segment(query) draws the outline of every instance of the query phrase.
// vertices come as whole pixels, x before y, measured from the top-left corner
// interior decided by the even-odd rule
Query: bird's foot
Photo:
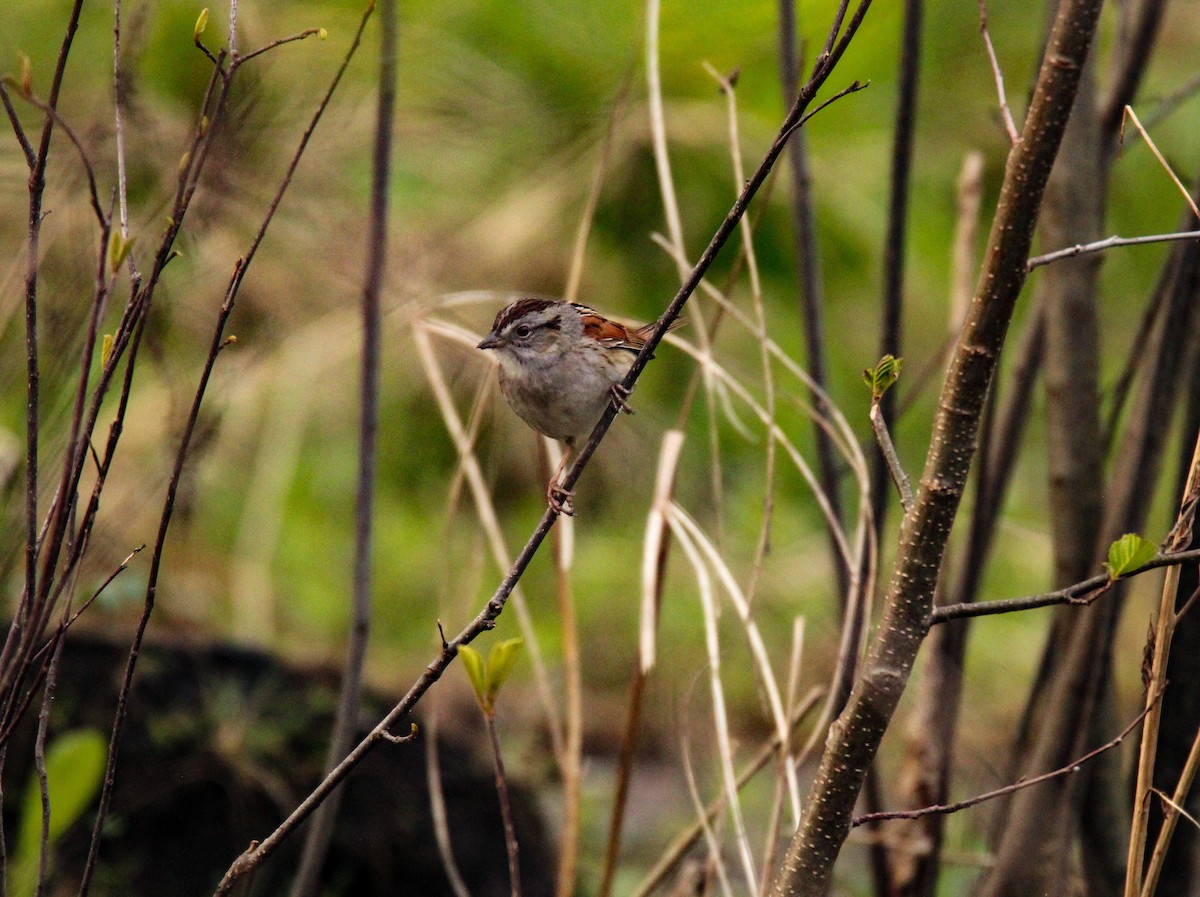
[[[557,483],[557,477],[550,482],[547,491],[547,498],[549,506],[557,514],[564,514],[569,517],[574,515],[574,495],[573,491],[565,489]]]
[[[627,414],[634,414],[634,410],[628,405],[627,401],[630,395],[630,390],[621,383],[615,383],[610,388],[610,397],[613,404],[620,412]]]

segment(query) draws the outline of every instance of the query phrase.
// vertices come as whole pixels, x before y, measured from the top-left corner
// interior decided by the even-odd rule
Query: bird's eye
[[[528,338],[532,332],[532,328],[527,325],[520,325],[514,330],[516,337],[523,339]]]

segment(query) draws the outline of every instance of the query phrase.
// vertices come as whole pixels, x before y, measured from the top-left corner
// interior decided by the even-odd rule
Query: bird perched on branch
[[[578,443],[590,434],[610,402],[624,413],[633,413],[627,404],[628,392],[621,384],[655,325],[631,328],[606,318],[583,304],[525,297],[505,307],[498,314],[488,335],[479,343],[477,348],[496,351],[501,391],[513,410],[532,428],[549,437],[562,441],[567,449],[547,487],[547,500],[556,513],[573,514],[573,494],[558,483]],[[670,329],[683,323],[675,320]]]

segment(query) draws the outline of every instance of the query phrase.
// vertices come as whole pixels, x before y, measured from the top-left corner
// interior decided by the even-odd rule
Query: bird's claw
[[[610,388],[610,397],[613,404],[620,412],[627,414],[633,414],[634,410],[628,405],[627,401],[630,395],[630,390],[621,383],[615,383]]]
[[[565,489],[555,481],[551,481],[547,490],[547,498],[550,508],[558,514],[573,516],[574,512],[574,495],[573,491]]]

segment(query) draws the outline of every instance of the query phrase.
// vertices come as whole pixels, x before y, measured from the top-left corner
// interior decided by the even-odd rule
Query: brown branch
[[[846,708],[831,730],[800,826],[790,844],[772,892],[777,897],[818,897],[827,893],[834,865],[849,830],[854,808],[875,753],[904,690],[922,641],[951,528],[959,506],[976,446],[982,412],[1017,299],[1026,278],[1025,268],[1044,190],[1067,123],[1101,7],[1099,0],[1064,0],[1059,4],[1020,141],[1010,152],[984,264],[974,297],[943,387],[917,501],[902,523],[898,552],[879,627]]]
[[[856,827],[865,823],[901,819],[915,819],[931,815],[943,815],[957,812],[996,798],[1060,777],[1080,771],[1082,765],[1119,745],[1141,722],[1149,711],[1148,706],[1122,730],[1115,738],[1058,769],[1027,779],[954,803],[931,806],[905,811],[888,811],[861,815],[852,820],[851,825]],[[1151,703],[1156,703],[1163,693],[1159,691]]]
[[[5,83],[0,79],[0,101],[3,105],[19,145],[25,158],[27,166],[32,170],[36,164],[36,154],[20,122],[19,118],[13,105]]]
[[[989,32],[985,0],[978,0],[980,20],[980,31],[987,53],[992,71],[1003,121],[1011,143],[1014,147],[1021,138],[1008,105],[1003,75]]]
[[[358,723],[363,676],[371,618],[371,578],[375,484],[377,467],[381,338],[381,302],[387,251],[387,219],[397,72],[397,13],[395,0],[382,0],[380,5],[381,49],[366,270],[363,292],[363,352],[361,365],[358,481],[355,508],[355,550],[353,568],[350,636],[337,709],[329,745],[326,771],[332,768],[354,743]],[[316,814],[309,828],[291,891],[292,897],[307,897],[315,892],[333,834],[342,792],[336,790]],[[354,41],[325,97],[327,101],[358,44],[358,38],[370,12],[368,7]],[[325,106],[322,102],[293,160],[297,161]],[[311,31],[270,45],[243,58],[248,59],[284,42],[306,37]]]
[[[1118,247],[1200,239],[1200,230],[1125,238],[1115,235],[1086,244],[1078,244],[1031,258],[1027,263],[1027,269],[1031,271],[1038,267],[1064,259]]]
[[[828,388],[828,370],[824,316],[824,289],[817,241],[813,191],[805,134],[801,131],[789,142],[788,157],[792,181],[789,205],[791,213],[799,299],[806,355],[806,368],[820,391],[814,391],[812,401],[820,417],[829,417],[830,408],[824,393]],[[785,104],[796,94],[800,81],[800,62],[796,45],[796,0],[779,0],[779,66]],[[844,519],[840,484],[842,475],[832,437],[817,421],[813,422],[818,462],[819,482],[830,504],[831,516],[840,523]],[[850,573],[840,556],[836,536],[829,531],[829,549],[843,615],[850,585]]]
[[[929,614],[927,621],[929,626],[939,625],[951,620],[1006,613],[1062,604],[1086,605],[1098,598],[1100,593],[1114,582],[1107,574],[1099,574],[1090,578],[1061,589],[1032,596],[984,602],[972,602],[949,605],[936,608]],[[1161,554],[1143,566],[1125,574],[1120,579],[1125,580],[1155,569],[1181,565],[1200,560],[1200,548]]]

